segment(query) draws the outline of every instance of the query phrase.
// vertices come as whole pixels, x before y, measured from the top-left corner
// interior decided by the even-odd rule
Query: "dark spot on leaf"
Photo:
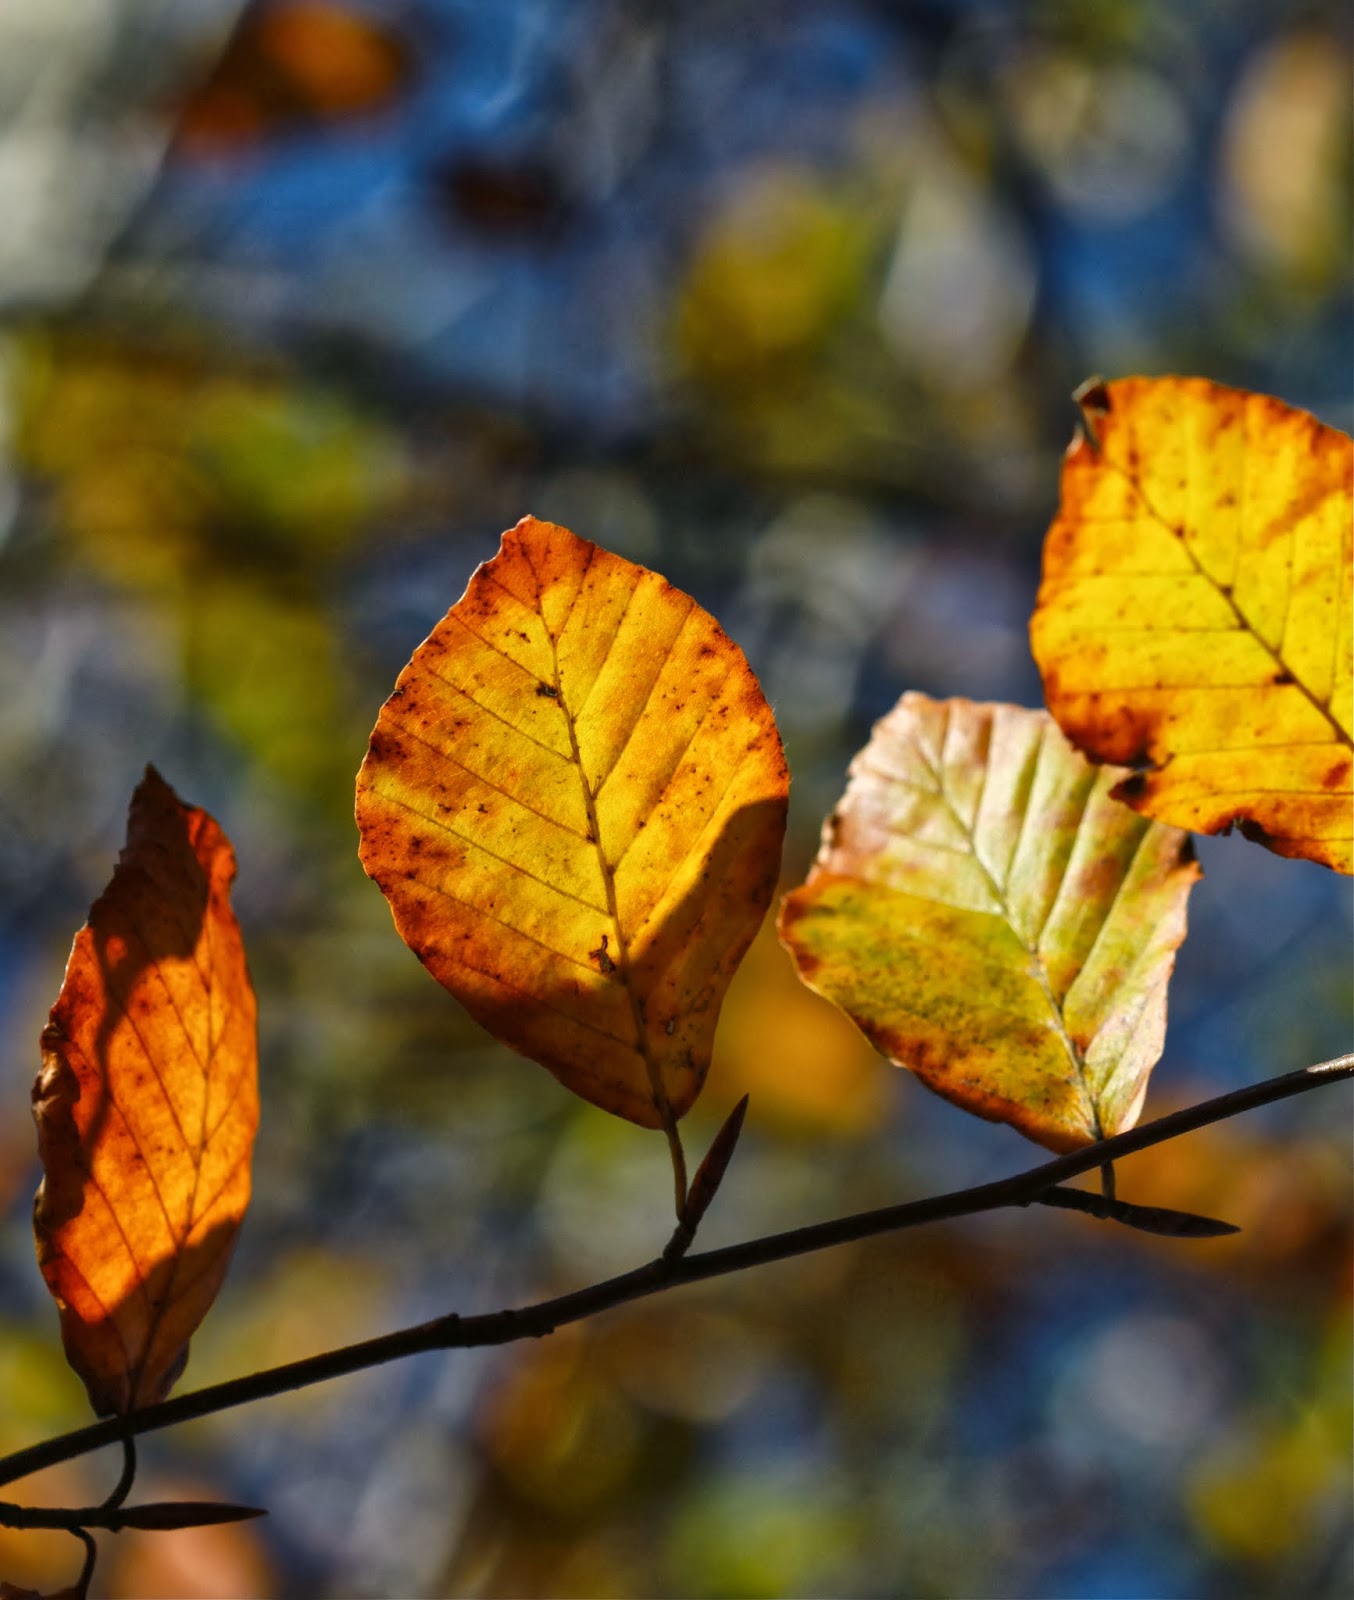
[[[535,693],[538,697],[542,697],[554,699],[558,698],[558,690],[552,686],[544,683],[538,683]]]
[[[608,935],[603,932],[599,948],[589,952],[589,957],[597,962],[600,971],[605,974],[610,974],[616,970],[616,964],[607,952]]]
[[[1289,685],[1294,683],[1294,678],[1292,673],[1286,670],[1278,670],[1273,675],[1270,682],[1275,685]]]

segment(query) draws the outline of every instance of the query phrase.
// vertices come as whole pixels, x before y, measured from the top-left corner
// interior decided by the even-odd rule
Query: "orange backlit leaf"
[[[182,1369],[189,1341],[219,1290],[250,1194],[250,1155],[258,1117],[256,1009],[239,930],[228,901],[236,864],[229,841],[208,813],[184,804],[149,767],[130,804],[127,841],[111,880],[76,938],[59,996],[42,1037],[43,1064],[33,1095],[44,1176],[34,1208],[39,1264],[59,1307],[65,1352],[100,1414],[125,1412],[163,1399]]]
[[[1093,767],[1071,748],[1044,712],[908,693],[881,723],[853,763],[846,795],[825,826],[823,842],[807,883],[783,900],[779,929],[806,983],[841,1007],[881,1051],[947,1098],[982,1117],[1006,1122],[1055,1151],[1072,1149],[1125,1130],[1135,1123],[1164,1035],[1167,982],[1184,932],[1186,899],[1198,873],[1185,833],[1138,817],[1109,794],[1121,772]]]
[[[387,895],[400,935],[440,982],[497,1038],[539,1063],[583,1098],[643,1126],[670,1126],[694,1101],[706,1076],[719,1003],[775,892],[789,780],[773,716],[741,651],[694,601],[656,574],[611,554],[557,526],[528,517],[504,534],[499,554],[474,573],[466,592],[413,655],[378,718],[356,788],[362,864]]]
[[[1093,759],[1145,766],[1125,779],[1116,794],[1146,815],[1205,833],[1225,832],[1233,825],[1280,855],[1315,860],[1347,874],[1354,870],[1354,679],[1351,672],[1351,487],[1354,453],[1350,437],[1275,399],[1190,378],[1130,379],[1088,386],[1079,396],[1086,424],[1064,458],[1060,509],[1045,541],[1043,579],[1030,633],[1050,709],[1067,735]]]

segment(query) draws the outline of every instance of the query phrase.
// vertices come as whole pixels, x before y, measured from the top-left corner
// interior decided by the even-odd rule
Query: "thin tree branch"
[[[1039,1202],[1054,1186],[1117,1159],[1241,1113],[1354,1075],[1353,1053],[1219,1096],[1002,1180],[816,1224],[693,1255],[655,1259],[627,1273],[569,1293],[522,1307],[464,1318],[454,1313],[382,1336],[190,1392],[121,1417],[112,1417],[0,1458],[0,1487],[41,1469],[84,1454],[131,1435],[141,1435],[427,1351],[499,1345],[549,1334],[559,1327],[684,1284],[710,1279],[882,1234],[989,1211]]]

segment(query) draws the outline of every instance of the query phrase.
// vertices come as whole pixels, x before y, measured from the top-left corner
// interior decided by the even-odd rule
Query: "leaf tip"
[[[1082,419],[1082,430],[1092,450],[1099,454],[1101,446],[1098,424],[1110,414],[1112,407],[1108,385],[1102,377],[1096,375],[1087,379],[1074,390],[1072,398],[1077,405]],[[1078,442],[1075,437],[1069,453],[1075,452]]]

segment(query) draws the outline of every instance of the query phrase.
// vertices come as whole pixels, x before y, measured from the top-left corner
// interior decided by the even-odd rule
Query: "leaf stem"
[[[74,1592],[78,1600],[86,1600],[94,1574],[98,1556],[98,1548],[96,1542],[90,1533],[82,1527],[71,1527],[66,1530],[79,1540],[84,1546],[84,1559],[81,1572],[74,1586]]]
[[[141,1435],[427,1351],[500,1345],[549,1334],[562,1326],[685,1284],[716,1278],[881,1234],[1040,1201],[1054,1187],[1114,1159],[1161,1144],[1236,1114],[1354,1076],[1354,1053],[1217,1096],[1004,1179],[745,1241],[731,1246],[673,1259],[658,1258],[619,1276],[527,1306],[467,1317],[451,1314],[365,1341],[189,1392],[129,1414],[97,1422],[0,1458],[0,1485],[134,1435]],[[1113,1221],[1114,1209],[1106,1205],[1104,1214]]]
[[[112,1511],[120,1508],[125,1502],[134,1484],[137,1468],[137,1460],[135,1438],[130,1434],[124,1434],[121,1441],[123,1449],[123,1466],[118,1482],[103,1503],[103,1509]]]
[[[686,1160],[678,1125],[665,1096],[660,1107],[663,1114],[663,1130],[666,1136],[673,1167],[676,1216],[680,1227],[685,1215],[688,1190]]]

